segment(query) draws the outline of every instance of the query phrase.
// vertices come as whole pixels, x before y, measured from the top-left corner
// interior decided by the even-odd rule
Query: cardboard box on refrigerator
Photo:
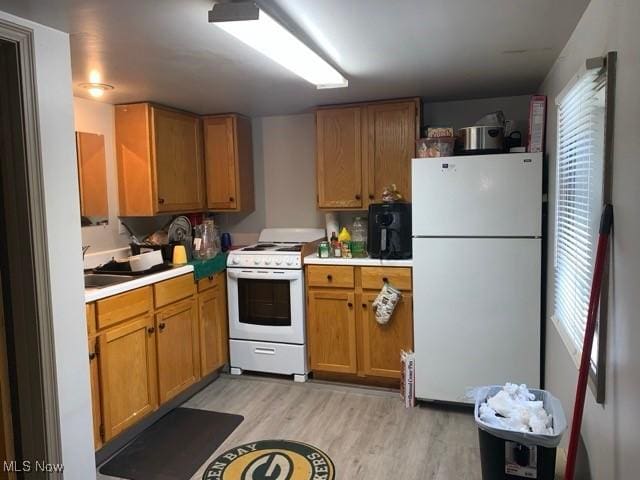
[[[546,113],[546,105],[547,97],[544,95],[533,95],[530,101],[529,124],[527,151],[531,153],[543,152],[545,145]]]

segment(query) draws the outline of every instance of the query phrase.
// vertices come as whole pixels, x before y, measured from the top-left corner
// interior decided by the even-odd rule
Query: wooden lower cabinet
[[[220,273],[199,281],[196,288],[192,274],[185,275],[100,300],[86,305],[89,351],[89,361],[95,450],[101,448],[105,443],[196,383],[203,376],[209,374],[228,363],[228,330],[225,273]]]
[[[387,324],[381,325],[376,321],[374,308],[372,304],[379,293],[362,293],[361,300],[361,327],[363,370],[365,375],[394,378],[400,378],[400,350],[412,350],[413,346],[412,294],[403,294],[401,301],[397,304],[393,315]]]
[[[227,302],[224,278],[220,278],[213,287],[201,293],[198,298],[198,303],[200,327],[200,346],[201,376],[207,375],[226,364],[228,360],[228,337]]]
[[[307,266],[308,285],[307,292],[307,337],[311,370],[320,378],[331,380],[344,380],[386,386],[394,386],[400,378],[400,351],[413,349],[413,315],[410,268],[389,267]],[[375,311],[372,305],[380,290],[364,289],[365,285],[381,285],[387,280],[402,290],[402,299],[398,304],[390,321],[385,325],[378,324],[375,318]],[[344,269],[350,269],[351,287],[338,288],[323,286],[321,280],[329,276],[333,278],[348,278]]]
[[[93,430],[94,434],[94,447],[96,451],[103,445],[102,421],[102,413],[100,387],[100,381],[98,361],[96,350],[98,340],[97,337],[91,337],[88,343],[90,375],[90,383],[92,403]]]
[[[314,289],[308,289],[308,300],[309,308],[307,314],[308,344],[311,369],[331,372],[356,374],[357,370],[355,295],[353,291],[345,290]]]
[[[152,315],[143,315],[111,328],[100,334],[98,343],[99,347],[100,389],[102,400],[102,411],[104,430],[104,442],[108,440],[135,423],[144,416],[156,409],[158,405],[156,354],[154,323]]]
[[[191,298],[171,305],[157,312],[156,317],[158,368],[158,387],[160,403],[164,403],[195,383],[199,378],[199,353],[197,309],[195,299]]]

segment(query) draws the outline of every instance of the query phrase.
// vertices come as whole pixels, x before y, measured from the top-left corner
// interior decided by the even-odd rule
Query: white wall
[[[438,102],[423,102],[423,126],[452,126],[456,129],[474,125],[484,115],[500,110],[504,112],[506,119],[515,120],[515,130],[520,130],[526,140],[527,133],[530,95],[523,95],[519,96],[486,98],[456,101]]]
[[[590,471],[591,478],[599,480],[627,480],[638,478],[640,470],[640,326],[640,252],[638,239],[640,235],[640,135],[640,96],[638,92],[640,73],[640,29],[640,2],[636,0],[592,0],[564,49],[541,87],[541,91],[549,96],[548,133],[548,148],[550,160],[550,192],[555,190],[556,109],[553,100],[589,57],[600,56],[613,49],[618,52],[616,112],[615,118],[613,194],[615,222],[612,262],[607,370],[606,403],[602,406],[597,405],[590,390],[587,395],[582,434],[589,458],[580,458],[581,469]],[[554,326],[548,320],[546,367],[547,388],[561,398],[569,419],[572,412],[577,370]],[[553,263],[550,257],[548,268],[550,275],[548,286],[548,315],[553,313]],[[553,245],[553,215],[550,215],[550,245]],[[589,478],[585,472],[575,478]],[[550,212],[554,211],[554,202],[551,198]]]
[[[262,151],[264,166],[266,213],[266,227],[317,227],[324,224],[324,216],[316,207],[316,192],[315,133],[315,114],[305,114],[303,115],[267,117],[258,120],[262,123]]]
[[[94,458],[86,326],[84,315],[84,289],[82,273],[80,222],[74,133],[69,38],[67,34],[27,21],[0,11],[0,18],[34,30],[38,116],[46,207],[46,221],[52,308],[54,327],[57,378],[61,428],[62,452],[66,479],[95,479],[95,462]]]
[[[109,215],[109,221],[108,225],[82,227],[82,239],[83,245],[90,245],[90,253],[119,248],[128,246],[129,240],[129,234],[118,234],[118,192],[117,165],[115,151],[115,110],[113,105],[96,101],[74,97],[73,102],[74,107],[75,129],[77,131],[104,135]]]

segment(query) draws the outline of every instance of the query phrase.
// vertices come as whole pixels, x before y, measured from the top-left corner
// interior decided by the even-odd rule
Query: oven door
[[[305,344],[304,319],[304,287],[302,270],[279,270],[228,268],[227,273],[228,287],[229,333],[231,339],[301,344]]]

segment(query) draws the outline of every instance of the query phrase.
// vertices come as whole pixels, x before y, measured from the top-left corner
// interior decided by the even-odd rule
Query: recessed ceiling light
[[[87,89],[89,93],[92,97],[97,98],[102,97],[105,91],[112,90],[115,88],[111,85],[100,83],[84,83],[79,85],[82,88]]]
[[[238,39],[314,85],[319,89],[326,88],[339,88],[348,86],[348,80],[330,64],[282,25],[256,6],[254,2],[232,2],[230,3],[216,3],[209,13],[209,22],[215,23],[219,27]]]

